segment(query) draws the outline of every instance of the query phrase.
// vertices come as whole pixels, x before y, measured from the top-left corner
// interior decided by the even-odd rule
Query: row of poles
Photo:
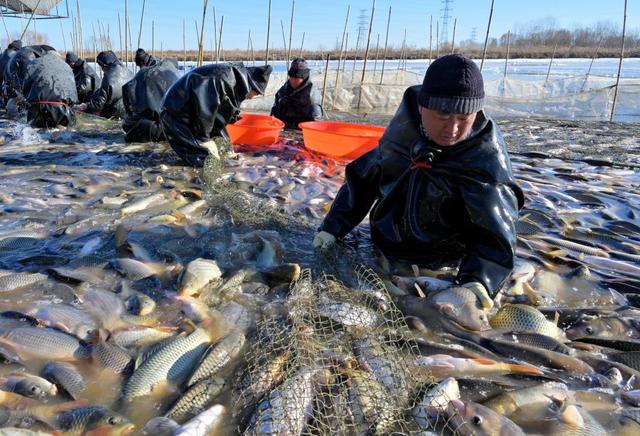
[[[131,27],[129,19],[128,0],[124,0],[124,26],[118,12],[118,28],[120,44],[120,51],[124,53],[124,61],[127,68],[130,61],[130,52],[133,47],[131,39]],[[71,12],[72,31],[70,35],[72,50],[85,55],[84,38],[80,0],[76,0],[76,16]],[[346,48],[348,44],[348,26],[351,8],[348,4],[338,60],[332,105],[335,109],[338,85],[341,75],[343,76],[346,63]],[[221,17],[219,31],[218,29],[216,9],[213,5],[213,34],[211,52],[211,61],[217,62],[224,61],[223,44],[224,15]],[[109,25],[105,26],[98,20],[98,34],[92,22],[94,59],[98,52],[112,49]],[[370,47],[376,0],[372,0],[371,11],[357,104],[357,108],[360,109]],[[204,63],[205,50],[204,45],[204,31],[209,0],[203,0],[202,20],[200,26],[194,21],[197,38],[198,52],[196,62],[198,67]],[[627,0],[625,0],[621,48],[613,100],[609,121],[613,120],[616,106],[625,44],[627,12]],[[292,0],[289,28],[288,43],[286,37],[284,23],[280,21],[287,66],[291,59],[296,0]],[[388,14],[379,85],[383,84],[392,12],[390,5]],[[480,65],[482,71],[486,57],[488,43],[494,9],[495,0],[491,0],[490,10]],[[270,45],[272,0],[268,0],[267,36],[265,52],[265,64],[269,63]],[[408,53],[405,29],[398,69],[406,69],[406,65]],[[321,103],[324,105],[329,66],[331,55],[326,54]],[[143,0],[142,9],[138,32],[137,47],[140,47],[147,0]],[[186,42],[186,24],[183,18],[183,66],[187,69]],[[432,59],[433,27],[433,19],[431,15],[429,26],[429,63]],[[255,64],[253,41],[249,30],[247,45],[251,61]],[[504,71],[505,81],[507,76],[511,31],[507,35],[507,48]],[[556,43],[549,64],[543,88],[546,88],[557,47]],[[25,34],[28,28],[33,19],[41,0],[37,4],[23,29],[21,39]],[[439,24],[436,20],[436,58],[440,56]],[[583,90],[590,74],[591,68],[600,47],[600,42],[592,59],[581,90]],[[375,78],[380,47],[378,34],[373,72]],[[457,19],[454,19],[453,32],[450,53],[454,53]],[[155,55],[155,22],[152,20],[152,54]],[[355,72],[359,37],[353,62],[352,79]],[[60,21],[61,31],[66,52],[66,38],[64,30]],[[299,56],[302,56],[305,34],[303,33]],[[8,38],[9,34],[3,18],[3,22]],[[163,51],[161,42],[161,57]]]

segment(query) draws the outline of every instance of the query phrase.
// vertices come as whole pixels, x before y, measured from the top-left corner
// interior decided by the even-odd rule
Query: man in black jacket
[[[117,57],[114,52],[110,50],[99,53],[97,59],[97,63],[102,69],[104,73],[101,85],[86,105],[81,105],[80,109],[90,113],[97,113],[100,117],[118,119],[124,117],[125,113],[122,97],[122,86],[131,79],[131,73]]]
[[[142,48],[138,48],[135,55],[135,62],[136,66],[140,68],[149,67],[154,65],[159,61],[155,57],[149,54]]]
[[[515,223],[524,201],[522,192],[515,182],[506,148],[498,127],[483,111],[484,91],[482,76],[474,62],[460,55],[448,55],[435,60],[427,71],[423,84],[408,88],[397,111],[376,148],[348,165],[346,169],[345,183],[338,193],[313,242],[315,248],[325,248],[346,235],[369,214],[372,240],[388,259],[433,268],[452,262],[460,262],[454,285],[472,290],[482,308],[489,309],[493,304],[493,299],[513,270],[516,240]]]
[[[288,74],[288,80],[276,93],[274,105],[271,110],[271,114],[285,123],[286,128],[294,129],[298,129],[298,124],[302,122],[319,120],[323,118],[323,110],[321,106],[321,99],[319,94],[310,79],[310,72],[306,60],[297,58],[292,61]]]
[[[161,105],[165,92],[179,79],[178,63],[172,59],[165,59],[159,60],[153,59],[153,64],[138,65],[143,68],[136,74],[134,78],[123,86],[123,99],[126,115],[121,126],[125,132],[125,142],[157,142],[165,139],[160,120]],[[136,63],[139,57],[136,53]]]
[[[23,81],[26,75],[27,66],[31,61],[44,55],[51,51],[56,51],[53,47],[46,45],[33,45],[23,47],[16,52],[9,60],[4,70],[3,85],[3,91],[4,95],[7,100],[16,98],[21,101],[22,95]]]
[[[167,92],[163,100],[161,118],[164,132],[172,148],[187,163],[195,167],[201,167],[209,154],[217,155],[219,151],[212,138],[223,137],[228,143],[228,137],[225,128],[228,123],[236,121],[240,112],[239,106],[243,101],[264,93],[272,69],[271,66],[249,67],[233,64],[211,64],[194,69],[180,78]]]
[[[71,68],[74,74],[74,78],[79,102],[82,103],[88,102],[97,89],[101,87],[101,80],[96,72],[84,59],[80,59],[74,52],[67,52],[65,60],[66,62]]]
[[[0,90],[2,89],[4,80],[4,75],[6,67],[10,60],[16,52],[22,48],[22,43],[19,39],[14,41],[12,41],[0,56]]]
[[[75,114],[71,106],[77,102],[77,95],[73,73],[71,69],[56,52],[51,52],[33,60],[27,65],[23,86],[22,93],[27,103],[27,120],[33,127],[46,127],[51,128],[59,125],[68,126],[75,122]]]

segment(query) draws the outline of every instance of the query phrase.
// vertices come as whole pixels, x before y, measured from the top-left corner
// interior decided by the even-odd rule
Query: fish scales
[[[192,386],[178,399],[165,416],[174,420],[179,423],[181,423],[203,411],[220,393],[225,386],[225,381],[220,378],[211,378],[202,380]]]
[[[239,331],[233,331],[211,346],[204,356],[197,368],[188,381],[186,386],[191,386],[202,380],[210,377],[222,368],[229,362],[236,357],[244,345],[245,341],[245,335]]]

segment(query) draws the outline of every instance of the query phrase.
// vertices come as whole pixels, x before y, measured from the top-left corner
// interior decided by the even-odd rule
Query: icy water
[[[415,429],[409,405],[384,406],[388,392],[373,387],[370,378],[377,366],[363,363],[362,340],[383,341],[374,318],[398,315],[386,287],[371,295],[358,294],[357,265],[366,264],[396,293],[415,293],[414,280],[429,294],[430,279],[393,276],[378,262],[364,223],[329,257],[312,252],[311,240],[342,181],[345,165],[310,153],[303,148],[298,134],[289,134],[269,151],[242,149],[216,173],[183,167],[166,144],[124,144],[117,123],[82,116],[78,127],[68,130],[40,131],[6,120],[0,122],[0,284],[0,308],[39,322],[33,328],[25,318],[21,328],[0,316],[0,353],[8,361],[1,374],[24,371],[37,376],[49,361],[70,361],[88,386],[74,398],[103,406],[132,420],[138,434],[151,417],[165,414],[177,398],[187,395],[184,380],[155,384],[151,392],[132,395],[132,380],[141,374],[130,363],[156,343],[196,331],[206,331],[205,346],[235,333],[247,338],[212,375],[226,380],[226,387],[190,411],[189,417],[212,405],[223,404],[227,409],[217,434],[231,434],[247,426],[247,417],[276,406],[276,393],[297,397],[288,407],[304,409],[271,418],[280,429],[294,428],[296,419],[307,423],[307,433],[324,434],[320,429],[348,429],[347,434],[364,434],[372,428],[386,434],[397,423],[400,429]],[[602,162],[565,160],[551,152],[563,146],[561,127],[547,150],[512,155],[514,171],[528,198],[519,223],[518,267],[501,300],[526,304],[545,314],[550,324],[557,315],[562,333],[556,338],[562,351],[542,359],[543,345],[535,352],[470,344],[469,333],[458,330],[440,335],[427,321],[426,329],[409,330],[401,317],[385,321],[402,340],[385,338],[383,361],[394,362],[392,375],[403,380],[406,392],[418,392],[417,378],[407,376],[394,356],[403,355],[405,365],[414,366],[418,355],[448,354],[452,358],[481,358],[528,365],[528,375],[492,374],[481,377],[457,367],[450,375],[461,381],[461,401],[482,403],[501,394],[554,381],[561,383],[564,406],[578,405],[578,418],[602,434],[635,434],[640,424],[625,415],[637,410],[640,369],[634,351],[640,337],[640,297],[640,171]],[[322,383],[326,390],[345,389],[349,411],[366,385],[375,399],[366,418],[348,418],[305,403],[320,373],[306,366],[318,349],[305,349],[305,361],[298,346],[330,323],[333,333],[321,337],[321,360],[332,370],[345,352],[350,363]],[[98,334],[75,346],[88,354],[68,354],[66,346],[46,347],[47,341],[77,341],[72,321],[47,316],[36,309],[64,306],[78,310],[94,322]],[[215,260],[221,273],[195,291],[187,291],[185,272],[196,258]],[[511,150],[526,146],[536,122],[545,144],[553,134],[542,121],[528,120],[512,124],[507,138]],[[273,268],[293,262],[310,271],[316,300],[299,284],[290,290],[290,280],[300,274]],[[546,420],[545,434],[565,434],[569,430],[553,409],[554,402],[543,394],[551,416],[534,416]],[[278,374],[278,378],[257,396],[248,395],[241,380]],[[345,294],[334,290],[330,282],[314,282],[326,272],[350,286]],[[10,423],[47,432],[50,428],[37,418]],[[43,342],[11,336],[12,330],[29,327]],[[515,412],[508,416],[524,429],[532,430],[529,418]],[[526,338],[510,333],[499,338],[513,348]],[[284,350],[279,349],[283,330],[296,340]],[[124,340],[133,331],[145,338],[144,346]],[[72,400],[61,388],[50,404]],[[446,281],[455,271],[429,272]],[[224,287],[236,273],[243,274],[237,285]],[[533,326],[510,326],[515,331],[539,331]],[[399,307],[407,309],[405,297],[396,296]],[[417,304],[407,312],[421,318]],[[285,369],[273,369],[278,362],[289,362]],[[207,268],[196,271],[195,276],[212,273]],[[435,422],[430,428],[449,433]],[[189,353],[170,358],[185,361]],[[543,372],[532,376],[532,365]],[[439,409],[437,417],[452,413]]]

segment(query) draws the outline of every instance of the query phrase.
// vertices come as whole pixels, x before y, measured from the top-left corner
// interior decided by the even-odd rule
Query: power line
[[[440,41],[441,43],[445,43],[449,41],[448,28],[449,20],[452,18],[451,14],[453,11],[453,0],[440,0],[443,5],[441,19],[442,23]]]

